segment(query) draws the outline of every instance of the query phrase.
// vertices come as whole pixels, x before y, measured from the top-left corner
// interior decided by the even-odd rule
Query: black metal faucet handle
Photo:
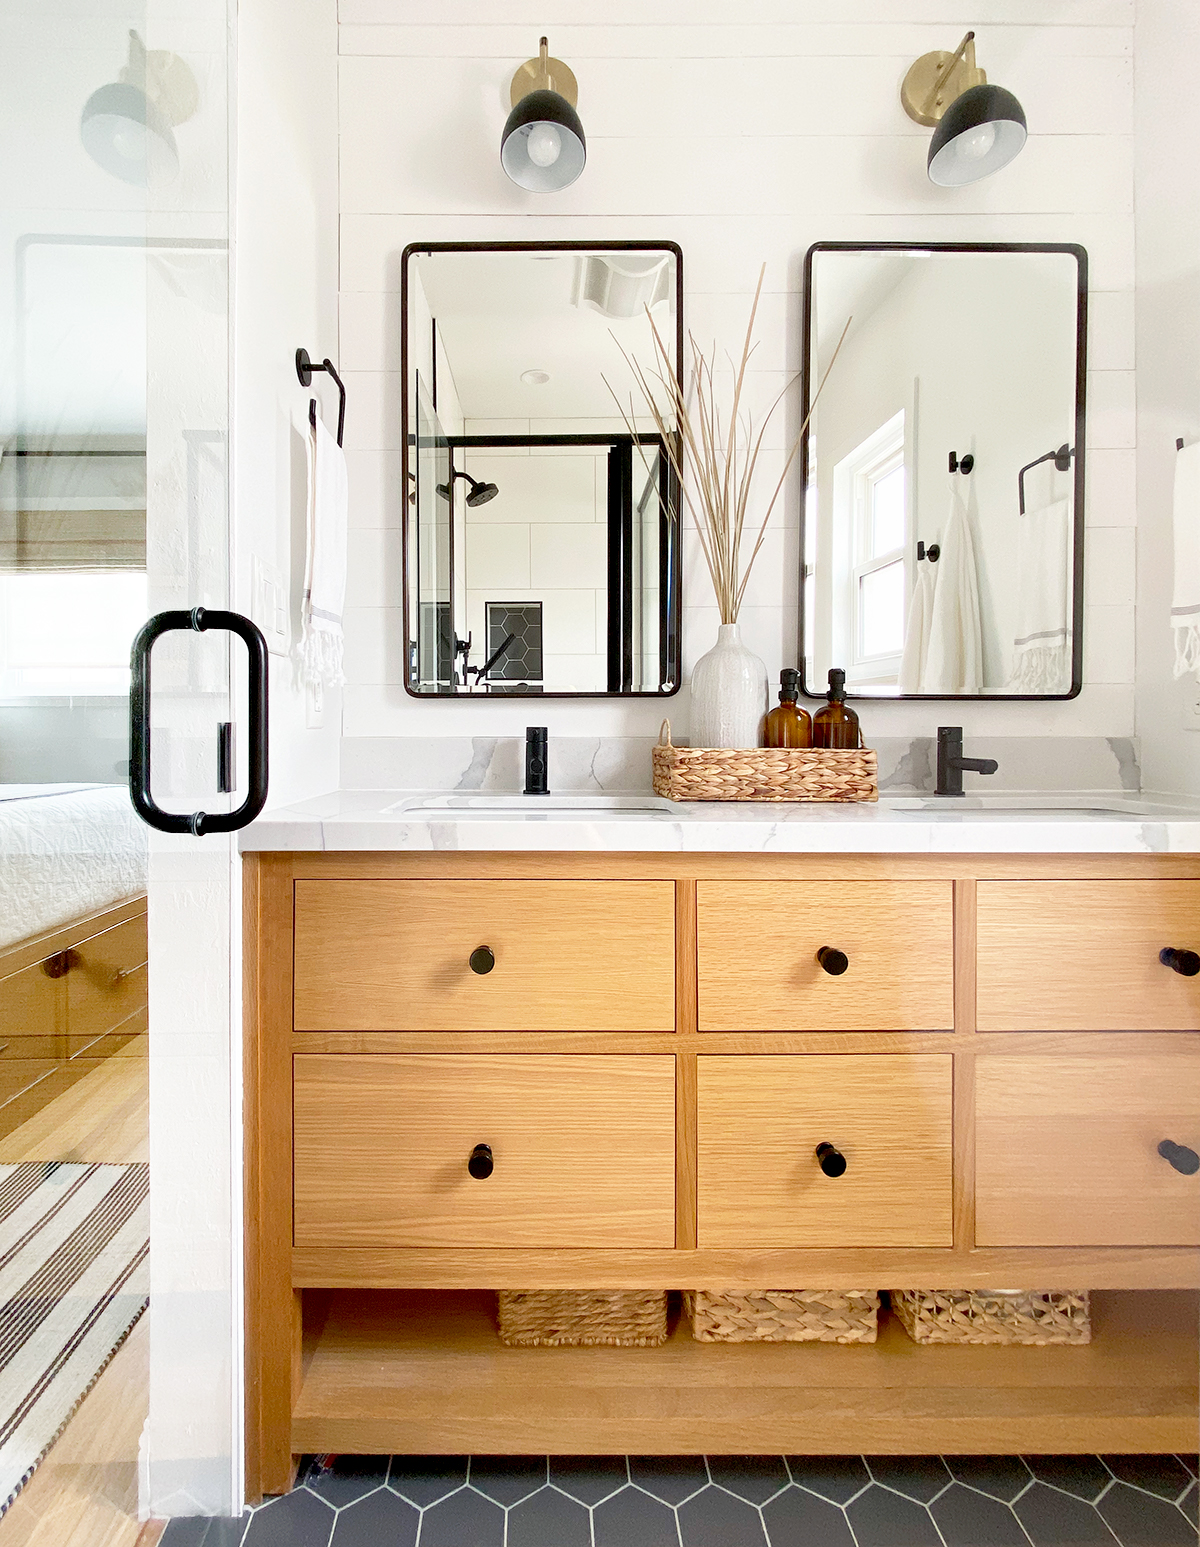
[[[827,974],[834,976],[840,976],[847,971],[849,964],[848,956],[842,950],[829,946],[822,946],[816,954],[816,960]]]
[[[845,1174],[847,1167],[847,1162],[844,1156],[830,1142],[822,1142],[816,1146],[815,1154],[821,1169],[825,1176],[832,1178],[838,1178]]]
[[[469,958],[469,965],[471,970],[478,975],[485,975],[491,972],[495,966],[496,959],[494,952],[490,946],[482,945],[472,951]]]
[[[1177,1144],[1165,1138],[1157,1147],[1157,1153],[1163,1158],[1179,1173],[1190,1176],[1200,1171],[1200,1156],[1188,1146]]]
[[[1200,955],[1191,950],[1166,947],[1159,952],[1159,959],[1161,963],[1183,976],[1196,976],[1200,971]]]
[[[529,795],[548,794],[548,728],[532,726],[526,728],[525,771],[525,781],[524,794]]]
[[[482,1180],[490,1177],[494,1169],[494,1159],[491,1147],[486,1144],[477,1144],[473,1149],[469,1158],[467,1167],[471,1178]]]

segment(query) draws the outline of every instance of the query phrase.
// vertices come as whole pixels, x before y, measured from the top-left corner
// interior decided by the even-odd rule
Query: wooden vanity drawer
[[[66,976],[68,1000],[68,1050],[71,1057],[90,1046],[99,1038],[121,1026],[131,1031],[144,1029],[147,1004],[147,918],[142,914],[82,942],[71,951],[71,967]],[[132,1017],[141,1015],[139,1022],[126,1026]]]
[[[674,886],[671,881],[301,880],[295,883],[294,1027],[298,1030],[672,1031],[675,1013]],[[484,946],[491,952],[495,966],[481,974],[470,967],[471,954]]]
[[[57,1044],[56,1050],[60,1053],[65,1049],[67,994],[65,976],[52,977],[47,974],[43,962],[35,962],[19,971],[0,978],[0,1044],[36,1037]]]
[[[1200,1153],[1200,1049],[1150,1055],[1046,1055],[998,1054],[979,1058],[976,1077],[976,1241],[980,1246],[1200,1245],[1200,1174],[1181,1174],[1157,1149],[1164,1140]]]
[[[698,1060],[698,1243],[700,1247],[945,1246],[952,1245],[952,1059],[950,1055],[701,1056]],[[846,1160],[844,1175],[825,1175],[814,1152],[827,1142]]]
[[[941,1030],[953,1026],[953,898],[951,882],[701,882],[698,886],[699,1027],[703,1031],[760,1030]],[[828,972],[817,959],[824,946],[843,953],[849,964],[840,974]]]
[[[1163,879],[983,882],[978,885],[977,1025],[983,1031],[1066,1030],[1200,1030],[1200,976],[1184,976],[1158,960],[1163,947],[1200,952],[1200,881]]]
[[[675,1062],[672,1056],[410,1055],[301,1055],[294,1058],[294,1140],[295,1242],[298,1246],[674,1247]],[[480,1144],[491,1148],[494,1170],[483,1180],[468,1174],[468,1159]]]

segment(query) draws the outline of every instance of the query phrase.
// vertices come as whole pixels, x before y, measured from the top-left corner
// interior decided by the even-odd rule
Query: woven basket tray
[[[654,793],[673,800],[744,801],[876,801],[878,797],[877,756],[873,749],[713,749],[676,747],[671,743],[669,722],[664,721],[659,744],[652,749]]]
[[[926,1344],[1055,1345],[1079,1345],[1091,1342],[1089,1292],[1027,1292],[894,1290],[889,1293],[892,1307],[913,1341]]]
[[[499,1291],[498,1296],[498,1318],[500,1339],[509,1347],[604,1345],[650,1347],[661,1345],[667,1338],[667,1293],[660,1291],[538,1291]]]
[[[684,1295],[685,1312],[691,1317],[694,1339],[706,1342],[797,1342],[872,1343],[876,1340],[879,1294],[873,1291],[845,1292],[805,1290],[738,1293],[691,1290]]]

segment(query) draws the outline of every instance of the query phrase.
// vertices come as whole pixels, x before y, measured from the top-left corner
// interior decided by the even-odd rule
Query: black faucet
[[[525,770],[525,781],[524,794],[529,795],[548,795],[548,727],[528,727],[526,731]]]
[[[997,760],[968,758],[963,756],[963,733],[961,727],[938,727],[938,743],[936,795],[950,797],[960,797],[964,795],[962,775],[965,770],[987,775],[994,774],[998,768]]]

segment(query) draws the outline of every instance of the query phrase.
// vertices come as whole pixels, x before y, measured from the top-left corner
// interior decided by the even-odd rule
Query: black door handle
[[[129,789],[134,809],[147,824],[161,831],[197,835],[235,831],[253,821],[265,806],[268,790],[268,654],[263,634],[251,620],[234,612],[201,608],[161,612],[148,620],[136,636],[131,650],[130,749]],[[199,810],[190,815],[165,812],[155,803],[151,791],[151,651],[156,640],[167,632],[188,630],[196,631],[225,630],[236,634],[246,643],[249,659],[249,792],[246,800],[234,812],[212,815]]]
[[[1195,1175],[1200,1169],[1200,1156],[1188,1146],[1177,1144],[1170,1140],[1164,1139],[1157,1147],[1158,1154],[1163,1158],[1178,1172],[1185,1175]]]
[[[1200,955],[1191,950],[1166,947],[1159,952],[1159,959],[1162,964],[1170,967],[1176,972],[1185,976],[1194,976],[1200,973]]]

